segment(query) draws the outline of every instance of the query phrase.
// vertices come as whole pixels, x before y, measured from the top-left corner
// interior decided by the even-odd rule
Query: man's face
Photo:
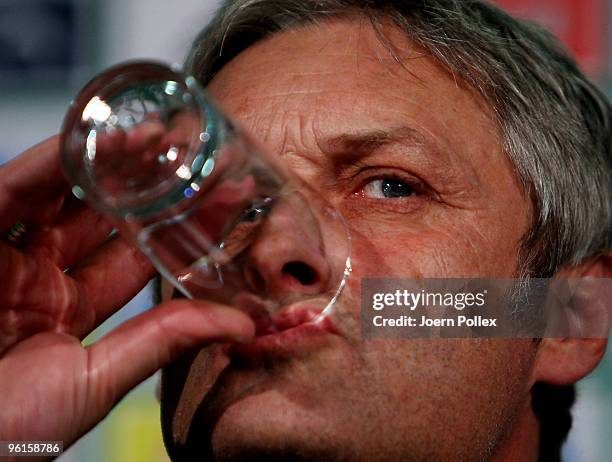
[[[327,334],[300,348],[266,352],[255,360],[230,361],[220,347],[203,350],[166,370],[164,404],[171,414],[166,417],[176,443],[202,454],[214,453],[220,460],[267,454],[266,461],[287,456],[292,460],[479,460],[508,443],[505,439],[527,415],[535,349],[531,341],[361,339],[358,321],[360,314],[359,282],[361,277],[509,277],[516,274],[519,244],[528,227],[531,209],[500,146],[500,138],[490,110],[477,95],[404,38],[400,32],[388,26],[385,32],[402,58],[403,67],[394,60],[367,21],[346,19],[281,33],[246,50],[224,67],[209,85],[208,92],[229,115],[341,210],[351,230],[353,273],[336,309],[348,322],[335,326],[339,335]],[[292,257],[278,251],[259,264],[266,279],[287,280],[282,263]]]

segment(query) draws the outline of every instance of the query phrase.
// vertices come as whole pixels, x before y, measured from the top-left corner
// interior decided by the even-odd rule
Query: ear
[[[585,289],[577,291],[572,302],[577,306],[584,325],[583,335],[563,338],[547,338],[543,339],[538,350],[534,371],[534,380],[556,385],[567,385],[575,383],[588,374],[596,367],[601,360],[605,352],[612,319],[610,290],[612,273],[612,254],[605,254],[589,260],[575,267],[562,270],[555,275],[559,278],[578,278],[585,282]]]

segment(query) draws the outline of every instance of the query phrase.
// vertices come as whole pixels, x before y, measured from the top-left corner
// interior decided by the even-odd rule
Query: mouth
[[[294,303],[271,315],[261,315],[261,310],[254,317],[252,300],[250,300],[250,315],[255,318],[257,329],[257,335],[251,344],[234,344],[229,347],[228,354],[232,361],[254,363],[268,357],[295,357],[312,351],[323,346],[330,341],[332,336],[337,337],[342,336],[329,317],[321,315],[326,302],[311,300]]]

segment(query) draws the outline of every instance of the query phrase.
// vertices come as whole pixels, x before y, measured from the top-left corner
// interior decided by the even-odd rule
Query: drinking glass
[[[350,272],[350,236],[341,214],[316,191],[289,170],[277,156],[267,152],[254,138],[235,124],[214,104],[196,79],[164,64],[141,61],[118,65],[97,76],[82,89],[67,111],[61,134],[61,155],[65,173],[72,185],[73,193],[109,218],[121,235],[135,243],[151,260],[160,274],[185,297],[203,299],[233,305],[256,316],[270,316],[287,306],[307,301],[315,320],[330,314]]]

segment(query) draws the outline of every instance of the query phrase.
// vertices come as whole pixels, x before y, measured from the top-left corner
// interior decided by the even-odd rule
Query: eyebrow
[[[414,128],[405,126],[388,129],[371,129],[359,131],[355,133],[349,133],[333,136],[323,141],[322,146],[324,151],[339,152],[352,152],[367,153],[375,150],[385,145],[400,142],[407,142],[419,146],[431,144],[424,135]]]
[[[370,129],[360,130],[353,133],[346,133],[330,136],[319,140],[318,145],[326,155],[333,154],[334,162],[339,164],[353,162],[371,155],[379,149],[386,146],[399,145],[421,148],[425,154],[423,158],[432,166],[436,164],[450,173],[455,170],[456,162],[452,162],[451,156],[447,149],[443,148],[435,138],[427,136],[415,128],[407,126],[398,126],[387,129]]]
[[[403,125],[389,128],[380,128],[357,130],[351,133],[343,133],[320,138],[317,143],[319,147],[335,165],[335,169],[339,169],[344,165],[353,165],[366,158],[377,153],[381,148],[397,146],[417,149],[406,149],[406,153],[413,161],[413,165],[419,165],[417,172],[431,185],[439,192],[449,193],[464,190],[467,186],[479,182],[477,173],[469,164],[461,159],[455,150],[451,151],[443,140],[439,140],[420,131],[413,127]]]
[[[384,146],[394,144],[405,144],[417,147],[423,147],[443,160],[448,161],[448,157],[435,140],[426,136],[422,133],[414,128],[406,126],[402,126],[389,129],[371,129],[358,131],[354,133],[345,133],[320,140],[319,145],[324,152],[329,154],[332,153],[341,157],[340,161],[348,161],[352,159],[364,157]]]

